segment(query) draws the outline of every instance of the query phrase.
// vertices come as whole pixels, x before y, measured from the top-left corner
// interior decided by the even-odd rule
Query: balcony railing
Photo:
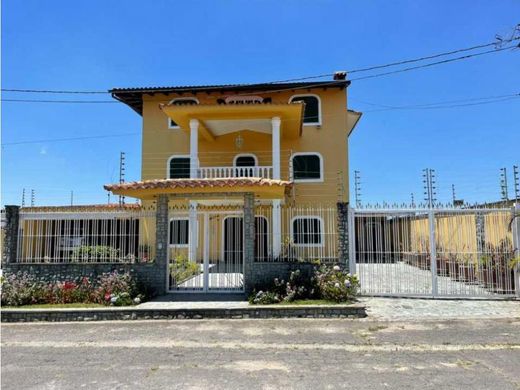
[[[219,178],[242,177],[251,177],[268,178],[272,178],[272,166],[261,166],[239,167],[233,167],[230,166],[226,167],[202,167],[198,168],[198,178]]]

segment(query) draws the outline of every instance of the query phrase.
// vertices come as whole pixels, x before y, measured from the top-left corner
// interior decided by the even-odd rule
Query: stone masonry
[[[6,219],[5,234],[2,257],[2,263],[12,263],[16,262],[17,254],[17,243],[19,224],[19,206],[7,205],[5,208],[5,215]]]
[[[349,263],[349,249],[348,236],[349,238],[348,229],[348,218],[349,204],[345,202],[337,202],[337,224],[338,234],[337,238],[338,242],[338,259],[341,265],[348,267]]]
[[[246,294],[250,293],[253,289],[253,266],[255,255],[255,218],[254,193],[245,193],[244,196],[243,224],[244,228],[244,287]]]

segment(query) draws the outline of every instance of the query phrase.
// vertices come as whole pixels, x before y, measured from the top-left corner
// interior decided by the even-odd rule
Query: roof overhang
[[[160,105],[162,111],[185,131],[190,129],[189,123],[191,119],[199,119],[199,132],[206,140],[211,141],[219,136],[235,132],[247,130],[271,134],[272,130],[271,120],[274,116],[281,119],[280,133],[282,138],[293,139],[302,135],[302,128],[304,108],[304,102],[296,102],[285,104],[225,104],[203,105],[178,105],[172,104]]]
[[[352,110],[347,110],[347,132],[348,136],[350,136],[357,125],[363,113]]]
[[[133,88],[116,88],[109,90],[113,98],[127,105],[142,116],[143,102],[143,95],[147,95],[152,96],[158,94],[167,96],[171,94],[176,94],[180,96],[184,94],[193,95],[200,93],[217,93],[221,95],[232,94],[239,92],[244,93],[267,94],[271,95],[275,93],[288,90],[295,91],[300,90],[325,89],[334,88],[343,89],[349,86],[351,81],[345,80],[335,80],[331,81],[293,82],[247,84],[225,85],[174,86],[172,87],[155,87]]]
[[[110,184],[104,186],[105,190],[110,191],[115,195],[122,195],[147,200],[153,199],[160,195],[168,195],[172,197],[189,198],[199,197],[220,199],[223,197],[239,197],[246,193],[254,193],[257,198],[270,199],[283,199],[293,184],[287,181],[258,178],[231,178],[227,179],[219,178],[214,179],[166,179],[141,181],[118,184]]]

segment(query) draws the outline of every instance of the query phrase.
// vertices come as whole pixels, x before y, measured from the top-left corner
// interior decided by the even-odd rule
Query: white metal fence
[[[17,255],[17,262],[26,263],[67,263],[71,262],[86,263],[113,262],[131,263],[138,262],[150,262],[154,260],[155,246],[155,211],[151,210],[126,211],[111,211],[51,212],[41,211],[37,212],[25,211],[20,212]]]
[[[518,255],[518,221],[514,222],[512,209],[455,209],[356,209],[350,211],[349,225],[350,251],[350,268],[360,276],[362,294],[375,295],[463,297],[511,297],[518,293],[518,263],[514,260]]]

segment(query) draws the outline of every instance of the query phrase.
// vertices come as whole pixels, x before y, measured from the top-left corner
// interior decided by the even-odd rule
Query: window
[[[176,105],[194,105],[199,104],[199,101],[195,98],[180,98],[176,99],[173,99],[173,100],[169,102],[169,104]],[[168,118],[168,128],[173,129],[177,129],[180,127],[170,118]]]
[[[190,158],[182,156],[176,157],[174,156],[169,159],[168,166],[168,178],[173,179],[186,178],[190,178]]]
[[[253,167],[257,166],[257,160],[255,155],[251,154],[244,154],[240,155],[237,155],[234,160],[234,166],[239,168],[235,169],[235,177],[254,177],[256,172],[255,168],[243,168],[246,167]]]
[[[304,113],[304,117],[303,121],[304,125],[321,125],[321,105],[319,97],[316,95],[296,95],[290,98],[290,103],[295,102],[299,102],[301,101],[305,103]]]
[[[320,154],[316,153],[297,153],[292,156],[292,177],[295,182],[300,181],[314,182],[319,181],[323,181],[323,169],[322,158]]]
[[[323,245],[323,241],[322,220],[317,217],[295,217],[292,222],[292,238],[295,245],[314,246],[319,246]]]
[[[170,223],[169,244],[173,246],[188,246],[189,242],[189,219],[172,219]]]

